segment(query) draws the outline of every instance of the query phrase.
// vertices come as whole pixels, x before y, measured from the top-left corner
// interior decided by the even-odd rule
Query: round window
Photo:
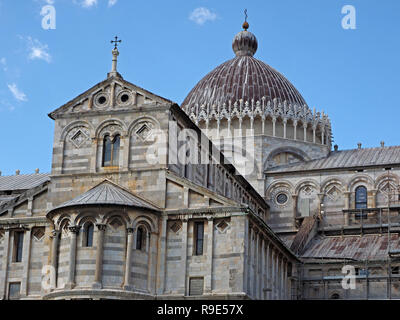
[[[100,96],[97,101],[98,103],[98,104],[102,105],[106,103],[107,100],[105,96]]]
[[[281,193],[277,195],[276,199],[277,203],[281,205],[285,204],[288,200],[288,196],[284,193]]]
[[[121,101],[124,103],[126,103],[129,99],[129,95],[127,94],[123,94],[121,97]]]

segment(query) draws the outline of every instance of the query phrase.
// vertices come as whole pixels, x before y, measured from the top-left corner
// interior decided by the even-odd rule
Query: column
[[[76,261],[76,255],[77,237],[80,227],[78,226],[71,226],[70,225],[69,230],[71,234],[70,250],[69,257],[69,265],[68,278],[68,282],[64,288],[72,290],[75,286],[75,281]]]
[[[33,202],[33,197],[29,197],[28,199],[27,214],[26,212],[27,216],[32,216]]]
[[[316,128],[314,125],[312,129],[313,129],[313,143],[316,143]]]
[[[166,256],[167,234],[167,214],[163,213],[161,219],[162,219],[161,224],[160,236],[158,240],[158,247],[159,252],[157,262],[157,273],[156,292],[160,295],[164,293],[165,287],[166,260]]]
[[[294,140],[297,140],[297,124],[298,124],[296,119],[293,123],[294,129]]]
[[[153,262],[153,254],[152,249],[156,246],[152,244],[152,240],[153,242],[155,238],[150,231],[147,234],[148,240],[147,238],[147,242],[148,262],[148,270],[147,285],[147,289],[149,293],[152,293],[152,280]]]
[[[262,120],[262,133],[264,136],[265,132],[265,118],[263,115]]]
[[[98,231],[97,232],[97,242],[96,261],[95,278],[94,283],[92,287],[95,289],[101,289],[102,287],[102,280],[103,258],[103,254],[104,236],[106,228],[106,224],[97,224]]]
[[[275,253],[273,248],[272,247],[271,256],[271,269],[270,286],[270,290],[271,288],[270,294],[270,298],[271,300],[275,299],[275,276],[276,278],[275,271],[275,265],[276,267],[275,260]]]
[[[305,123],[303,124],[304,136],[304,142],[307,142],[307,123]]]
[[[350,198],[351,192],[344,192],[345,207],[343,208],[346,210],[350,209]],[[348,212],[346,212],[345,215],[345,220],[344,222],[345,226],[349,226],[350,224],[350,217]]]
[[[270,245],[268,242],[266,250],[266,272],[265,287],[266,289],[270,289],[270,261],[271,263],[270,254]],[[268,298],[269,298],[269,291],[266,291],[265,297]]]
[[[213,222],[213,218],[209,217],[211,218],[208,218],[207,227],[208,230],[207,235],[207,269],[208,267],[207,273],[205,277],[205,292],[207,293],[211,293],[212,291],[212,286],[213,264],[213,235],[214,231]]]
[[[134,232],[134,228],[127,228],[127,240],[126,257],[125,266],[124,285],[123,283],[124,290],[132,290],[131,282],[131,278],[130,273],[131,275],[132,256],[133,246]]]
[[[259,230],[257,230],[255,234],[255,238],[254,255],[254,276],[253,280],[254,280],[253,296],[256,300],[258,297],[258,288],[260,284],[259,277],[259,270],[258,266],[259,260]]]
[[[3,243],[4,243],[3,255],[2,262],[2,268],[0,271],[0,285],[1,283],[0,290],[0,299],[6,299],[7,285],[8,262],[9,258],[9,252],[10,234],[10,230],[5,230]]]
[[[61,231],[59,230],[53,230],[52,233],[51,237],[52,239],[51,258],[51,266],[52,266],[55,273],[55,278],[57,278],[57,269],[58,255],[58,251],[60,236]],[[57,287],[56,280],[55,282],[55,287]]]
[[[371,190],[371,208],[376,208],[376,202],[377,190]]]
[[[274,117],[272,118],[273,132],[273,137],[276,137],[276,123],[277,119]]]
[[[122,137],[121,135],[121,145],[120,150],[122,150],[122,168],[124,171],[128,170],[129,163],[130,145],[130,138],[128,134],[127,132],[127,134]]]
[[[266,256],[265,241],[262,237],[261,239],[261,256],[260,254],[261,261],[260,265],[261,271],[260,278],[260,289],[259,293],[260,299],[264,299],[265,280],[265,276]]]
[[[283,138],[285,138],[286,140],[287,136],[287,120],[286,117],[283,121]]]
[[[186,287],[187,257],[187,248],[188,228],[188,222],[187,218],[184,218],[182,224],[182,233],[183,237],[182,242],[182,253],[181,251],[182,270],[179,272],[181,275],[180,292],[184,295],[186,295]]]
[[[23,248],[23,255],[22,259],[23,263],[23,276],[21,284],[21,296],[27,296],[28,292],[28,279],[30,262],[31,244],[31,228],[24,233]]]
[[[297,200],[298,196],[297,194],[293,194],[292,197],[293,216],[293,219],[294,227],[296,227],[297,209]]]
[[[97,137],[93,137],[91,138],[92,142],[91,153],[92,156],[90,162],[90,171],[91,173],[95,173],[97,171],[96,169],[97,165],[98,149],[98,141]],[[101,159],[98,160],[101,161]],[[100,155],[101,157],[101,154]]]
[[[247,250],[248,254],[247,255],[247,275],[246,273],[247,281],[247,286],[246,291],[249,296],[251,295],[252,284],[251,283],[251,270],[252,250],[252,227],[253,226],[249,225],[248,230],[249,230],[248,237],[248,243]]]
[[[324,129],[322,129],[321,138],[321,144],[324,145],[325,143],[324,144],[325,134]]]

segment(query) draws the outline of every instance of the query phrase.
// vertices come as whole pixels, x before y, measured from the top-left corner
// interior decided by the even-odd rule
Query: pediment
[[[173,102],[167,99],[161,97],[135,85],[119,77],[111,77],[102,82],[101,82],[59,108],[49,114],[50,118],[55,119],[64,115],[73,114],[106,111],[127,110],[148,105],[159,105],[172,104]]]

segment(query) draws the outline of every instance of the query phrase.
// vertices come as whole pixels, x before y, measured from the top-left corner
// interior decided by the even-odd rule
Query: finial
[[[39,174],[40,171],[38,167],[36,170],[35,168],[35,174]]]
[[[382,148],[385,147],[385,142],[383,141],[380,142]]]
[[[122,40],[118,40],[118,36],[115,36],[115,40],[112,40],[111,43],[115,45],[114,50],[118,50],[118,44],[122,42]]]
[[[247,31],[247,30],[249,27],[249,25],[247,21],[248,16],[247,13],[247,9],[244,10],[245,18],[245,22],[243,24],[243,26],[242,26],[245,31]]]
[[[114,49],[112,51],[113,58],[112,63],[112,69],[110,73],[108,73],[108,76],[109,78],[115,76],[120,77],[122,78],[120,74],[117,71],[117,62],[119,54],[118,48],[118,44],[122,42],[122,40],[118,40],[118,38],[119,37],[115,36],[115,40],[113,40],[110,42],[114,45]]]
[[[358,145],[358,149],[361,149],[362,147],[362,143],[360,142],[356,145]]]

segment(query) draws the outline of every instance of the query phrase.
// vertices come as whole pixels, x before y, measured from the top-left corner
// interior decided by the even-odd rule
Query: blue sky
[[[47,114],[104,79],[111,66],[111,39],[117,34],[123,41],[120,50],[119,71],[125,79],[180,104],[192,87],[206,74],[221,63],[233,57],[231,42],[235,34],[241,30],[244,7],[248,10],[250,29],[257,37],[260,46],[255,57],[267,63],[285,75],[303,95],[309,106],[328,113],[332,121],[334,138],[340,149],[355,148],[359,140],[366,147],[376,147],[382,139],[389,145],[399,145],[400,60],[399,62],[400,1],[396,0],[324,0],[281,0],[277,1],[195,0],[148,1],[125,0],[0,0],[0,143],[0,169],[3,174],[13,174],[18,168],[23,173],[33,173],[36,167],[43,172],[50,172],[54,124]],[[41,13],[43,5],[52,4],[56,10],[56,30],[43,30]],[[342,29],[342,7],[349,4],[356,8],[356,30]]]

